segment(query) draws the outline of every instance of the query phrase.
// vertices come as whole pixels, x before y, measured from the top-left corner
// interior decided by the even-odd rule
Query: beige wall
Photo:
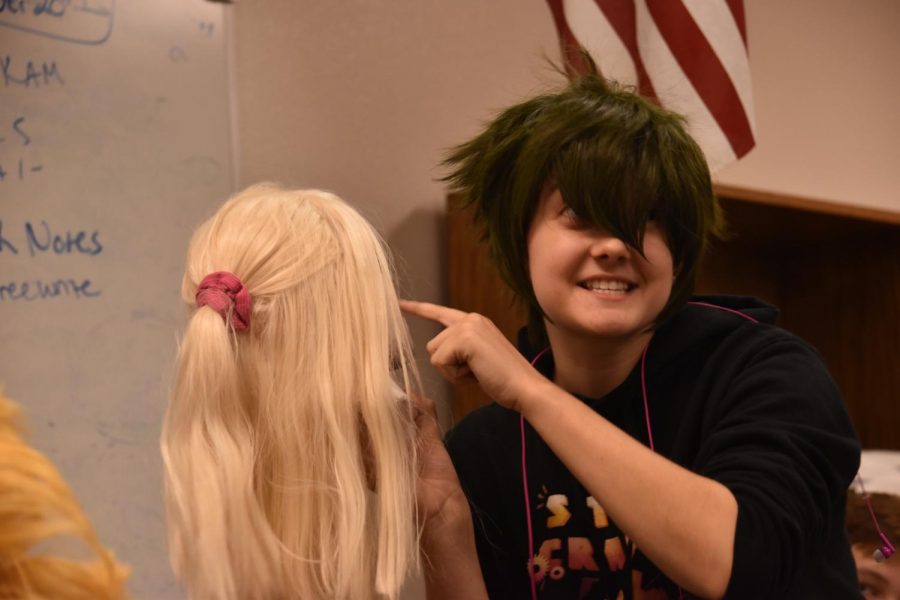
[[[742,160],[720,171],[718,180],[730,184],[900,212],[900,160],[897,155],[900,132],[900,2],[892,0],[746,0],[750,61],[753,80],[757,125],[757,147]]]

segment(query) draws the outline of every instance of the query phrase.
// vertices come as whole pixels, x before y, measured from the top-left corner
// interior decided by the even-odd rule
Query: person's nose
[[[593,258],[602,262],[622,262],[626,260],[629,254],[629,247],[620,239],[605,232],[596,232],[593,236],[590,248],[590,254]]]

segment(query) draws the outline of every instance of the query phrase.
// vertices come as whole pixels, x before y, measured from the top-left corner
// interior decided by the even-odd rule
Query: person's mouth
[[[606,278],[592,278],[579,283],[579,286],[587,290],[594,292],[616,295],[622,295],[631,291],[637,287],[634,283],[622,279]]]

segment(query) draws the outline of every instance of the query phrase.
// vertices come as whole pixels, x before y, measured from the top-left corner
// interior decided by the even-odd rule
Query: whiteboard
[[[166,553],[158,440],[179,330],[186,318],[178,296],[189,233],[233,190],[234,166],[224,6],[200,0],[0,0],[0,341],[0,385],[24,407],[31,442],[50,456],[73,488],[102,539],[133,570],[128,589],[139,599],[183,598],[171,574]]]

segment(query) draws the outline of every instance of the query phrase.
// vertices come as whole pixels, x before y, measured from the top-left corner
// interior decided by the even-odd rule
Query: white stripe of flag
[[[605,76],[635,86],[667,108],[686,116],[691,132],[703,150],[711,169],[715,171],[747,153],[755,144],[755,126],[749,65],[746,51],[742,0],[547,0],[553,12],[565,56],[571,57],[574,45],[589,51]]]

